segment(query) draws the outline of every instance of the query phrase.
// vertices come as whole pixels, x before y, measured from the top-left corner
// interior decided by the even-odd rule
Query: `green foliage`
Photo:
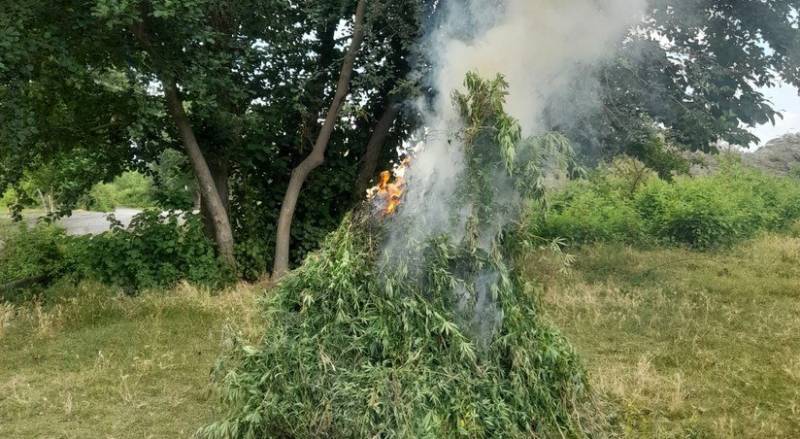
[[[0,253],[0,284],[30,279],[34,279],[40,284],[47,284],[62,278],[74,281],[89,279],[120,287],[132,294],[145,289],[168,288],[183,280],[193,284],[218,288],[232,280],[232,273],[227,272],[219,263],[212,243],[205,237],[201,220],[195,215],[162,214],[149,210],[135,217],[127,230],[117,222],[110,231],[94,236],[68,236],[58,227],[42,224],[30,229],[23,225],[6,233]]]
[[[292,168],[305,156],[319,128],[318,119],[332,97],[343,49],[339,29],[349,21],[356,1],[311,0],[300,2],[243,0],[238,1],[178,0],[130,1],[108,0],[47,2],[24,0],[8,3],[0,12],[0,101],[0,189],[9,184],[19,187],[27,175],[47,169],[38,185],[56,200],[59,213],[67,213],[94,185],[135,167],[142,171],[163,152],[177,148],[177,130],[165,111],[163,97],[150,88],[163,79],[176,81],[194,130],[206,158],[224,158],[230,162],[233,199],[232,219],[248,272],[259,272],[269,265],[269,253],[257,249],[272,246],[275,215]],[[665,127],[670,145],[707,148],[720,138],[744,145],[753,139],[745,127],[775,119],[775,112],[758,89],[779,79],[798,85],[797,14],[792,14],[794,0],[731,3],[720,0],[670,2],[659,0],[650,3],[645,31],[630,34],[620,58],[604,66],[600,80],[604,112],[587,116],[588,121],[551,120],[548,127],[569,129],[568,137],[581,146],[614,145],[634,155],[633,148],[643,146],[646,153],[637,156],[665,177],[677,166],[658,154],[650,161],[648,137],[654,126]],[[444,2],[413,0],[370,0],[364,48],[358,59],[344,118],[353,123],[338,124],[330,141],[325,172],[316,173],[304,188],[293,229],[293,261],[298,264],[352,207],[352,183],[372,129],[386,108],[420,92],[411,78],[424,78],[435,63],[417,48],[424,22],[436,23]],[[391,160],[398,142],[413,127],[413,115],[401,114],[383,147],[382,163]],[[184,208],[190,201],[184,185],[164,183],[171,188],[155,197],[162,206]],[[547,108],[549,116],[575,113],[561,108]],[[551,99],[555,107],[585,99]],[[150,42],[135,37],[139,23]],[[37,196],[23,201],[38,203]],[[708,23],[694,18],[711,17]]]
[[[685,175],[689,173],[690,167],[689,161],[681,155],[674,146],[669,145],[663,133],[650,132],[640,140],[627,144],[624,150],[624,153],[641,161],[644,165],[658,173],[659,177],[666,180],[672,180],[673,176],[678,175]]]
[[[679,177],[673,183],[661,180],[652,175],[644,178],[641,173],[623,173],[619,165],[598,172],[587,181],[576,182],[554,197],[551,209],[545,214],[533,214],[529,226],[535,233],[545,237],[562,237],[574,243],[583,243],[599,241],[617,241],[641,244],[661,243],[686,245],[700,249],[732,244],[753,237],[759,232],[784,229],[800,218],[800,185],[793,179],[767,175],[732,162],[724,164],[720,173],[706,177]]]
[[[149,166],[153,179],[152,197],[157,204],[164,209],[189,211],[194,207],[195,195],[197,191],[197,183],[190,170],[187,156],[178,150],[168,149],[159,155],[158,159]]]
[[[435,254],[426,288],[381,274],[376,265],[379,249],[365,225],[348,219],[305,264],[262,300],[268,323],[261,346],[236,345],[235,354],[222,364],[224,399],[229,410],[224,419],[203,429],[201,436],[223,438],[288,437],[372,437],[379,433],[397,437],[528,437],[534,431],[545,436],[574,430],[568,407],[583,387],[583,375],[572,350],[558,334],[538,320],[531,293],[507,278],[501,294],[505,317],[500,330],[485,352],[456,309],[452,282],[459,282],[448,270],[453,259],[443,253]]]
[[[0,187],[19,184],[26,170],[47,167],[66,170],[53,176],[55,196],[62,214],[70,210],[94,185],[134,168],[154,176],[157,202],[161,207],[187,210],[192,204],[193,174],[186,181],[178,162],[162,161],[164,152],[179,149],[177,128],[166,112],[163,96],[150,89],[164,80],[176,82],[195,135],[208,162],[224,161],[230,171],[231,221],[246,258],[242,265],[250,278],[265,272],[272,252],[258,249],[272,247],[275,219],[292,170],[306,155],[319,129],[319,115],[327,108],[333,96],[344,48],[339,30],[349,25],[357,2],[320,0],[297,2],[246,0],[221,2],[202,0],[132,1],[102,0],[84,1],[64,0],[55,5],[23,0],[0,10],[0,114]],[[292,229],[293,262],[297,263],[338,225],[353,203],[353,187],[369,136],[385,109],[401,102],[416,88],[410,78],[412,53],[427,2],[419,0],[371,0],[368,6],[365,39],[342,118],[353,122],[336,125],[328,150],[325,169],[315,173],[304,187]],[[380,161],[389,162],[409,125],[402,113],[393,125]],[[137,37],[134,29],[145,31],[149,42]]]
[[[461,240],[445,232],[422,242],[383,247],[393,234],[386,228],[405,226],[392,221],[386,222],[365,211],[348,216],[336,232],[328,236],[320,251],[309,256],[300,268],[286,277],[262,302],[269,326],[259,347],[236,343],[232,355],[221,364],[222,396],[228,411],[223,419],[201,430],[202,438],[305,437],[483,437],[582,436],[583,430],[573,408],[583,393],[586,378],[570,345],[537,316],[534,292],[515,275],[502,241],[504,229],[498,218],[515,216],[512,205],[492,177],[504,176],[510,183],[527,174],[516,171],[527,168],[517,123],[503,112],[505,83],[501,77],[489,82],[470,74],[466,93],[455,95],[467,125],[461,137],[468,164],[451,207],[472,206],[468,220],[457,222],[452,234],[465,236]]]
[[[141,208],[148,208],[154,206],[153,194],[153,182],[149,177],[137,172],[129,171],[116,178],[110,183],[101,183],[94,186],[89,193],[84,207],[89,210],[107,212],[112,211],[118,207]]]
[[[0,285],[22,280],[31,279],[52,280],[64,274],[66,268],[65,249],[66,238],[63,230],[51,225],[41,224],[31,228],[23,223],[17,227],[6,230],[0,237]],[[0,291],[0,296],[4,292]]]
[[[491,81],[483,80],[476,72],[468,72],[465,79],[466,93],[454,92],[454,100],[467,126],[462,134],[465,153],[468,158],[466,174],[468,181],[464,188],[470,196],[477,197],[476,205],[483,207],[488,211],[495,211],[499,206],[493,205],[489,200],[499,199],[497,179],[503,174],[511,178],[510,187],[500,188],[499,191],[515,189],[523,196],[532,199],[538,199],[544,197],[545,187],[544,180],[548,171],[568,171],[572,173],[577,171],[572,146],[566,138],[557,132],[523,139],[520,126],[517,121],[504,112],[508,83],[501,75]]]
[[[13,204],[17,196],[15,191],[11,188],[0,194],[0,209],[6,209]]]
[[[154,288],[168,288],[183,280],[196,284],[218,287],[230,280],[231,274],[226,272],[218,262],[212,243],[204,236],[202,222],[194,215],[182,216],[172,212],[163,216],[157,211],[148,210],[134,218],[127,230],[118,223],[108,232],[99,235],[73,238],[69,256],[79,277],[86,277],[122,287],[131,292]]]
[[[537,234],[548,239],[561,237],[569,241],[578,243],[600,241],[638,241],[642,235],[643,227],[638,213],[626,198],[615,192],[601,194],[586,184],[572,184],[568,193],[561,194],[552,201],[553,205],[546,217],[537,215],[532,226]]]
[[[605,147],[613,152],[633,153],[632,148],[645,147],[654,127],[663,127],[671,144],[693,150],[713,151],[720,140],[737,145],[750,145],[758,141],[749,128],[774,121],[780,116],[761,89],[783,81],[796,86],[800,85],[800,29],[796,0],[767,0],[759,2],[732,2],[725,0],[695,0],[689,1],[653,0],[648,2],[648,19],[641,23],[642,31],[630,33],[616,59],[603,67],[600,74],[604,111],[591,114],[570,133],[584,145]],[[655,166],[642,156],[642,162]],[[654,167],[665,177],[661,169]]]

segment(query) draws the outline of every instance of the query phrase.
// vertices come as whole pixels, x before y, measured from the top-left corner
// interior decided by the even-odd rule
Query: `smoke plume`
[[[419,108],[424,117],[424,143],[407,175],[408,189],[401,214],[418,225],[409,230],[414,236],[403,236],[402,241],[419,240],[447,232],[455,239],[460,235],[460,223],[453,224],[453,214],[446,204],[459,184],[459,176],[463,170],[463,156],[452,135],[462,127],[451,99],[452,90],[461,89],[466,72],[475,71],[487,79],[503,73],[510,85],[506,110],[520,122],[525,136],[539,134],[545,129],[545,113],[550,124],[568,126],[571,121],[597,110],[600,104],[597,82],[593,74],[596,67],[613,56],[629,30],[643,15],[646,0],[450,0],[439,6],[443,17],[426,39],[427,58],[434,63],[430,86],[437,94],[432,102],[420,103]]]
[[[455,135],[462,126],[451,98],[451,91],[461,89],[467,71],[473,71],[488,79],[502,73],[510,84],[506,110],[519,121],[525,136],[541,134],[554,124],[563,126],[598,109],[600,103],[597,82],[593,75],[595,68],[613,56],[631,27],[641,20],[646,0],[451,0],[439,4],[440,19],[426,40],[427,59],[434,63],[429,85],[436,97],[419,102],[419,110],[424,117],[423,143],[406,175],[407,189],[403,205],[394,221],[404,226],[391,229],[385,255],[414,261],[421,259],[414,249],[430,238],[444,234],[457,244],[465,235],[465,220],[470,214],[470,206],[459,206],[455,212],[451,201],[459,188],[464,167],[463,152]],[[486,279],[494,279],[494,273],[482,273],[473,289],[477,294],[476,318],[485,319],[486,309],[493,309],[486,297]],[[507,212],[499,212],[489,228],[481,233],[491,237],[514,218]],[[506,179],[499,175],[495,183],[505,199],[517,200],[518,196]]]

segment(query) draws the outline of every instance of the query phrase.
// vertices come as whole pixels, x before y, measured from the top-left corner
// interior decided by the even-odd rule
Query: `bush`
[[[13,189],[9,189],[4,192],[0,194],[0,210],[6,209],[11,206],[16,198],[16,194]]]
[[[61,278],[76,281],[90,279],[121,287],[131,294],[144,289],[157,288],[169,288],[183,280],[200,285],[217,288],[232,280],[234,276],[218,262],[213,245],[204,235],[200,218],[192,215],[182,217],[173,213],[162,216],[156,211],[147,211],[135,217],[128,230],[118,223],[108,232],[99,235],[75,237],[69,236],[55,226],[41,225],[31,228],[21,226],[7,237],[0,253],[0,285],[26,279],[35,279],[43,285]],[[28,295],[18,292],[14,295]]]
[[[613,192],[600,196],[596,193],[587,189],[585,185],[580,185],[573,188],[570,193],[557,201],[557,205],[552,206],[551,214],[540,224],[538,233],[545,237],[564,237],[573,242],[614,241],[624,241],[632,239],[638,239],[643,233],[643,226],[640,217],[632,205],[623,197]],[[537,215],[534,221],[541,221],[541,217]]]
[[[639,241],[645,239],[644,224],[640,214],[631,201],[631,197],[648,184],[659,179],[654,172],[636,159],[626,158],[619,158],[607,166],[594,171],[587,180],[574,181],[563,191],[559,193],[551,200],[549,208],[545,211],[534,210],[534,214],[529,217],[529,227],[535,234],[545,238],[563,238],[574,243],[602,241]]]
[[[702,249],[732,244],[754,236],[760,232],[786,229],[800,217],[800,183],[790,178],[771,176],[735,163],[725,163],[719,173],[705,177],[678,177],[671,183],[650,175],[638,187],[633,180],[636,173],[621,172],[617,165],[596,172],[588,181],[574,182],[565,190],[555,196],[546,214],[536,214],[531,217],[530,228],[538,235],[547,238],[561,237],[575,244],[602,241],[635,244],[649,244],[653,243],[680,244]]]
[[[0,251],[0,284],[31,278],[56,276],[64,270],[64,231],[53,226],[43,224],[30,228],[24,223],[15,228],[11,228],[7,236],[0,238],[4,242]]]
[[[9,228],[0,239],[0,286],[21,282],[47,282],[63,276],[69,269],[65,256],[67,249],[65,245],[66,236],[62,230],[50,225],[42,224],[30,228],[24,223],[16,227]],[[0,298],[7,300],[18,300],[20,293],[13,293],[9,287],[8,291],[0,291]]]
[[[153,183],[150,178],[137,172],[126,172],[110,183],[101,183],[94,186],[88,195],[84,205],[87,209],[104,212],[112,211],[118,207],[145,208],[153,207],[155,203],[153,199]]]
[[[93,278],[106,283],[121,286],[132,292],[150,288],[167,288],[182,280],[201,285],[218,286],[230,279],[231,275],[224,270],[219,263],[212,243],[204,236],[202,224],[198,216],[192,215],[182,217],[174,212],[163,216],[157,211],[149,210],[135,217],[127,230],[118,223],[108,232],[99,235],[73,238],[71,256],[79,277]]]
[[[686,244],[693,247],[704,248],[733,243],[741,233],[743,225],[737,221],[737,206],[732,203],[731,197],[717,192],[715,187],[707,182],[688,181],[672,185],[652,185],[646,188],[643,196],[634,201],[641,201],[649,215],[643,215],[646,229],[651,236],[672,243]],[[658,205],[659,201],[665,204]]]

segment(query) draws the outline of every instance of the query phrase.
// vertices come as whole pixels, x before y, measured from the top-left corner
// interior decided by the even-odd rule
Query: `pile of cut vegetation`
[[[212,438],[303,437],[482,437],[581,436],[583,431],[576,408],[585,390],[584,373],[569,343],[539,318],[530,286],[523,284],[512,266],[511,245],[502,238],[523,210],[519,200],[540,192],[542,158],[568,153],[568,145],[557,135],[522,140],[518,124],[503,111],[506,85],[501,77],[489,82],[470,74],[466,93],[454,95],[465,127],[450,141],[463,152],[464,165],[447,206],[453,213],[449,227],[417,241],[414,229],[419,223],[411,220],[418,211],[389,216],[369,208],[352,214],[301,267],[284,279],[262,302],[268,324],[259,347],[240,345],[221,363],[223,396],[227,411],[223,419],[201,430],[200,436]],[[416,190],[413,172],[406,185],[409,193]],[[507,196],[510,190],[521,197]]]

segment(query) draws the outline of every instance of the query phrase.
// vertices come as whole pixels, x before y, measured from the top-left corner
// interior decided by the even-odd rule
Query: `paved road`
[[[68,234],[77,235],[98,234],[110,230],[111,224],[107,218],[109,214],[98,212],[76,211],[70,217],[59,219],[58,224],[66,230]],[[136,209],[118,208],[113,212],[114,217],[126,227],[129,225],[135,215],[141,213],[141,210]]]
[[[73,212],[71,216],[58,220],[57,224],[65,229],[68,234],[73,235],[99,234],[109,230],[111,225],[107,218],[110,213],[94,212],[82,211],[78,210]],[[118,208],[112,212],[116,219],[122,223],[126,228],[129,225],[134,216],[142,211],[138,209]],[[40,215],[24,215],[25,220],[30,224],[35,224]],[[8,217],[6,214],[1,217]]]

